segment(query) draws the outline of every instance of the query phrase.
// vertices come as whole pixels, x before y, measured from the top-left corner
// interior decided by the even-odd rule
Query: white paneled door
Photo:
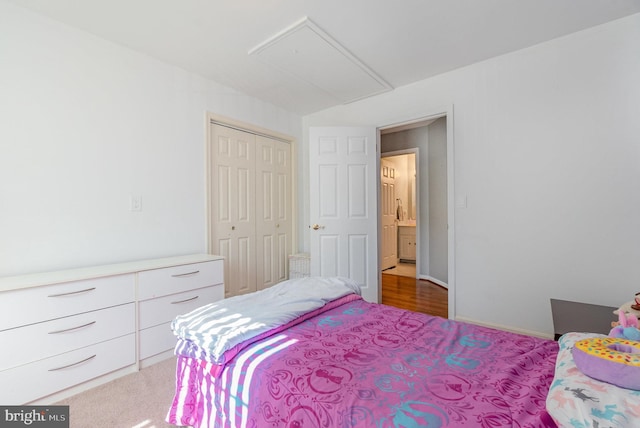
[[[339,276],[348,277],[360,283],[363,297],[368,301],[379,302],[379,279],[377,230],[378,224],[377,186],[379,182],[378,167],[377,130],[373,128],[353,127],[311,127],[309,136],[310,164],[310,267],[312,276]]]
[[[225,257],[225,298],[264,289],[288,278],[288,256],[291,251],[292,237],[292,207],[291,176],[292,172],[290,144],[284,141],[218,124],[210,124],[210,163],[211,178],[209,199],[210,203],[211,227],[210,249],[212,253]]]
[[[225,257],[225,297],[256,291],[256,267],[255,170],[255,135],[227,127],[212,124],[210,144],[211,164],[211,186],[212,200],[211,213],[212,217],[211,246],[214,253]]]
[[[397,235],[397,220],[395,189],[395,167],[393,163],[385,159],[381,159],[380,177],[381,187],[380,191],[381,201],[381,213],[382,241],[381,245],[382,253],[381,269],[384,270],[396,266],[398,259],[397,250],[398,246]]]
[[[291,251],[290,247],[292,226],[291,177],[291,167],[290,144],[262,136],[256,135],[256,249],[257,289],[260,290],[271,286],[288,278],[287,260]]]

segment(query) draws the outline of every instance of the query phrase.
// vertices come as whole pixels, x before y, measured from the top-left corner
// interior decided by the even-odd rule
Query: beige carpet
[[[60,405],[69,405],[71,428],[103,427],[108,428],[151,428],[174,427],[164,421],[172,401],[175,390],[175,372],[176,358],[166,360],[87,391],[56,403]]]

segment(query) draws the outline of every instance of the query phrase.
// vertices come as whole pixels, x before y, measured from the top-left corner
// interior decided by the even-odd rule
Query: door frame
[[[204,158],[205,168],[205,181],[206,219],[205,228],[207,248],[207,253],[212,254],[213,248],[213,243],[211,239],[211,234],[213,227],[212,221],[213,205],[213,201],[211,197],[212,167],[210,160],[211,152],[210,148],[211,132],[210,124],[217,124],[258,135],[260,135],[290,144],[291,150],[290,154],[291,168],[291,218],[292,222],[291,239],[290,243],[293,255],[298,252],[298,236],[297,183],[298,168],[297,161],[297,142],[294,137],[252,124],[234,119],[207,111],[205,121],[205,154]]]
[[[415,155],[414,162],[414,166],[416,173],[416,201],[414,202],[416,205],[416,238],[420,238],[420,221],[419,221],[421,209],[420,202],[420,179],[419,156],[419,147],[413,148],[387,152],[380,152],[380,159],[385,158],[413,154]],[[420,253],[420,239],[416,239],[416,279],[419,279],[419,275],[421,262]]]
[[[426,114],[421,116],[402,119],[392,123],[383,124],[378,126],[378,168],[379,170],[381,154],[380,152],[381,138],[381,131],[392,128],[409,127],[413,124],[430,120],[435,120],[446,116],[447,164],[447,201],[448,253],[448,319],[455,319],[456,286],[455,285],[455,256],[456,252],[455,243],[455,184],[454,180],[455,176],[454,171],[455,160],[454,141],[454,104],[443,107],[432,109]],[[379,239],[378,249],[380,264],[382,259],[382,250]],[[381,218],[379,214],[378,219],[378,234],[380,234],[381,222]],[[378,270],[379,284],[382,284],[382,271]],[[380,186],[378,181],[378,190],[377,197],[380,202]],[[381,298],[381,287],[379,287],[379,293]]]

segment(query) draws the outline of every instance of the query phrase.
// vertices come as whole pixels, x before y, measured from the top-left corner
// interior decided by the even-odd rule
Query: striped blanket
[[[223,364],[235,355],[240,345],[288,323],[341,297],[351,294],[360,295],[360,290],[357,283],[347,278],[328,278],[309,277],[288,280],[258,292],[226,299],[203,306],[191,312],[177,317],[172,323],[171,327],[178,340],[175,352],[178,355],[193,356],[217,364]]]

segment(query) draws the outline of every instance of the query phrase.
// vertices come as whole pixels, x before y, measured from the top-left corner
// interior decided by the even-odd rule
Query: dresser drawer
[[[173,333],[170,326],[170,321],[156,326],[144,329],[140,331],[140,338],[139,359],[144,359],[168,350],[174,349],[177,339]]]
[[[178,293],[193,289],[206,287],[223,283],[223,260],[214,260],[216,261],[205,262],[151,270],[138,273],[138,300],[145,300],[161,296]]]
[[[21,405],[108,373],[135,363],[135,334],[131,334],[77,350],[0,372],[0,385],[5,385],[0,390],[0,403],[7,405]]]
[[[224,294],[224,286],[222,284],[161,297],[154,299],[143,301],[139,303],[139,327],[142,329],[173,320],[178,315],[186,313],[205,305],[222,299]]]
[[[80,312],[86,312],[107,307],[134,302],[135,274],[127,274],[65,283],[32,288],[8,291],[0,293],[0,331],[12,328],[76,314]]]
[[[67,317],[0,332],[0,343],[10,344],[11,352],[0,352],[0,371],[42,359],[135,332],[135,306],[133,302],[128,304]]]

